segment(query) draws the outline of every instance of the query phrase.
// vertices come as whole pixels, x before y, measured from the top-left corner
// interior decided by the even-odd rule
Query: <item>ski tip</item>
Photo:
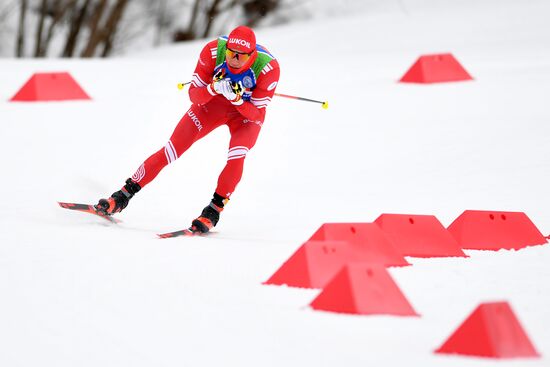
[[[122,220],[113,217],[99,212],[95,209],[94,205],[88,204],[74,203],[62,202],[58,202],[59,206],[63,208],[83,212],[95,215],[100,217],[112,223],[118,224],[123,222]]]

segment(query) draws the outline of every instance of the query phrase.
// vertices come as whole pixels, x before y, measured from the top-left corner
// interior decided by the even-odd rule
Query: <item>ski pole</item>
[[[275,97],[276,96],[292,99],[309,102],[317,103],[321,104],[323,109],[328,109],[328,101],[322,101],[301,97],[278,93],[274,93]],[[178,83],[177,86],[178,89],[181,90],[187,85],[191,83],[192,82],[186,82],[182,83]]]
[[[278,93],[274,93],[274,95],[291,99],[310,102],[317,103],[321,104],[323,109],[328,109],[328,101],[321,101],[307,98]]]

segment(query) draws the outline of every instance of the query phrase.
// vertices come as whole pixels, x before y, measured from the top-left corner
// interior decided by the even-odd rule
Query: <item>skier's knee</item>
[[[238,159],[244,159],[249,151],[249,148],[245,146],[234,146],[229,149],[228,154],[228,161]]]
[[[173,144],[171,141],[170,139],[164,148],[164,151],[168,165],[169,164],[173,162],[178,159],[178,156]]]

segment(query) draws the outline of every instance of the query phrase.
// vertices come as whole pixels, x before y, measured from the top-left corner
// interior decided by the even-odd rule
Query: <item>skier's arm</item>
[[[274,94],[280,75],[279,65],[275,59],[268,64],[266,66],[260,74],[250,100],[235,106],[238,112],[246,118],[253,121],[262,120],[265,116],[265,109],[270,102]]]
[[[207,88],[212,81],[212,77],[215,66],[216,53],[217,47],[217,41],[215,40],[208,43],[202,50],[194,72],[189,90],[189,96],[191,101],[196,104],[205,104],[212,99],[213,95]]]

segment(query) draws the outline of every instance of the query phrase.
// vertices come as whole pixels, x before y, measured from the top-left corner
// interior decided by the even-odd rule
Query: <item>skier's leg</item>
[[[196,141],[205,136],[223,122],[217,114],[207,114],[206,108],[193,105],[180,120],[166,146],[162,148],[145,160],[132,177],[127,179],[125,184],[120,190],[115,192],[107,199],[101,199],[95,207],[99,211],[107,215],[110,215],[121,211],[127,206],[129,201],[139,190],[152,181],[165,166],[178,158]]]
[[[176,127],[166,145],[149,157],[144,162],[137,170],[132,177],[132,181],[138,183],[142,188],[151,182],[165,166],[173,162],[181,156],[195,142],[205,136],[221,124],[221,122],[213,121],[211,117],[200,107],[193,105],[182,118]]]
[[[231,123],[230,126],[231,138],[228,153],[227,162],[218,179],[217,187],[215,192],[224,197],[229,199],[242,177],[245,159],[248,152],[252,149],[256,142],[261,129],[260,125],[252,122],[244,123],[239,124]]]
[[[204,208],[200,216],[192,222],[192,226],[202,233],[207,232],[215,226],[219,220],[219,216],[225,205],[241,179],[243,171],[245,157],[250,149],[255,145],[258,136],[261,129],[261,125],[251,122],[245,122],[241,119],[227,123],[230,129],[231,137],[226,165],[219,176],[218,183],[216,190],[210,204]]]

